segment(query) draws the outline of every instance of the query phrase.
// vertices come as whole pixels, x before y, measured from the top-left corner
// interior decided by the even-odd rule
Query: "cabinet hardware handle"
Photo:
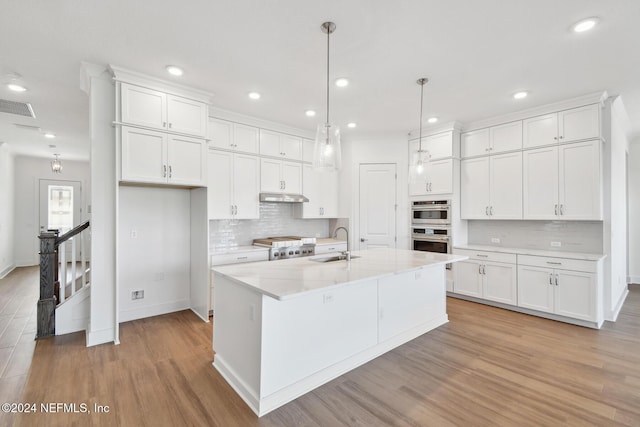
[[[283,189],[286,189],[286,181],[283,181]]]
[[[554,138],[553,136],[554,140],[558,140],[558,137],[554,136]]]
[[[363,242],[367,241],[369,239],[361,238],[360,237],[360,241]]]
[[[555,284],[556,286],[560,285],[558,283],[559,279],[558,274],[556,274],[555,277]]]
[[[333,246],[332,248],[328,248],[329,251],[334,251],[335,249]]]
[[[493,216],[493,208],[494,207],[490,206],[489,211],[490,216]]]
[[[478,274],[482,275],[480,274],[482,274],[481,266],[482,268],[481,264],[478,264]]]
[[[165,165],[163,165],[163,177],[166,178],[167,176],[167,166]]]
[[[230,205],[231,215],[235,214],[234,213],[234,206],[232,205]]]
[[[555,215],[558,215],[558,206],[559,205],[555,204],[554,211],[555,211]]]
[[[560,139],[564,139],[563,138],[562,134],[561,136],[559,136]]]
[[[486,258],[489,256],[485,254],[476,254],[477,257],[482,257]]]
[[[489,148],[485,148],[485,151],[488,152],[489,150]]]
[[[165,128],[167,126],[166,122],[163,122],[163,126],[161,127]]]
[[[430,182],[429,185],[430,192],[433,191],[432,188],[432,182]]]
[[[169,165],[169,178],[173,177],[172,176],[172,167],[173,166]]]
[[[560,215],[564,215],[564,205],[562,204],[560,204]]]
[[[485,211],[486,216],[490,215],[489,214],[489,208],[490,207],[486,206]]]
[[[483,275],[486,275],[486,265],[483,265]]]
[[[550,273],[549,278],[549,284],[552,285],[553,285],[552,278],[553,280],[553,274]]]
[[[173,123],[169,122],[169,128],[172,128],[172,124]]]
[[[239,260],[246,259],[248,258],[248,256],[244,256],[242,257],[238,257],[235,259]]]
[[[547,261],[547,264],[554,265],[562,265],[562,263],[560,262],[553,262]]]

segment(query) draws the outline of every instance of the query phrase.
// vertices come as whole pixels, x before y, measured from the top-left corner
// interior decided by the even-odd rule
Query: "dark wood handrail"
[[[73,237],[89,227],[90,226],[90,222],[88,219],[87,221],[81,224],[70,230],[64,234],[56,238],[55,243],[56,247],[62,243],[62,242],[66,241],[72,237]]]

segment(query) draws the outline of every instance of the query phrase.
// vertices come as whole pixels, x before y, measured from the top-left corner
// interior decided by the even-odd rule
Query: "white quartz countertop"
[[[217,255],[234,254],[248,252],[262,251],[266,252],[270,249],[266,247],[255,246],[251,245],[246,245],[244,246],[239,246],[224,248],[217,248],[211,251],[210,255]]]
[[[607,256],[603,254],[589,253],[574,252],[552,251],[527,248],[521,248],[503,247],[484,245],[455,245],[454,249],[485,251],[523,255],[540,256],[591,261],[599,261]]]
[[[283,300],[309,293],[321,291],[348,283],[387,276],[406,271],[416,270],[426,266],[435,266],[469,259],[465,256],[396,249],[378,248],[352,253],[353,259],[349,262],[343,260],[339,261],[323,263],[312,261],[313,258],[323,258],[327,255],[318,255],[311,257],[213,267],[213,271],[251,289],[279,300]]]

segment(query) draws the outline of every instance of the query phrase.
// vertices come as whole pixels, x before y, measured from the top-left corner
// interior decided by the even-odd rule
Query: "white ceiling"
[[[18,72],[29,91],[19,95],[0,86],[0,98],[31,102],[38,118],[32,119],[0,112],[0,140],[9,144],[16,153],[47,157],[60,152],[63,159],[89,159],[88,98],[79,88],[80,61],[112,64],[211,92],[215,106],[311,131],[324,118],[326,37],[320,30],[321,23],[332,19],[338,26],[331,38],[331,77],[348,77],[352,84],[343,90],[332,86],[331,121],[342,125],[345,138],[392,132],[404,132],[418,127],[420,87],[414,81],[423,75],[431,80],[425,88],[425,118],[435,114],[443,122],[456,120],[464,123],[603,90],[622,95],[636,136],[640,130],[640,0],[480,0],[397,0],[327,0],[319,1],[283,0],[189,0],[185,2],[149,0],[72,1],[0,0],[0,76]],[[576,35],[569,30],[572,23],[589,16],[599,16],[602,22],[591,32]],[[52,143],[36,131],[17,128],[14,123],[34,125],[59,135]],[[184,67],[184,77],[170,78],[163,68],[170,63]],[[519,90],[531,91],[528,99],[514,101],[511,94]],[[248,100],[247,93],[254,90],[263,94],[259,102]],[[304,116],[305,109],[317,109],[316,119]],[[345,129],[348,121],[358,122],[357,130]]]

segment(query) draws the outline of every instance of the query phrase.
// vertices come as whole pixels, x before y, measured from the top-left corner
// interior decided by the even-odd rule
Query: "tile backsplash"
[[[603,253],[603,223],[598,221],[468,221],[468,243],[473,244],[506,247],[516,247],[558,251],[575,252]],[[550,242],[560,242],[560,247],[552,246]],[[500,243],[493,243],[492,238],[500,238]]]
[[[260,219],[252,220],[210,220],[210,226],[209,247],[211,251],[252,244],[253,239],[275,236],[282,236],[325,237],[329,236],[329,219],[305,219],[295,218],[293,214],[293,204],[287,203],[260,203]]]

